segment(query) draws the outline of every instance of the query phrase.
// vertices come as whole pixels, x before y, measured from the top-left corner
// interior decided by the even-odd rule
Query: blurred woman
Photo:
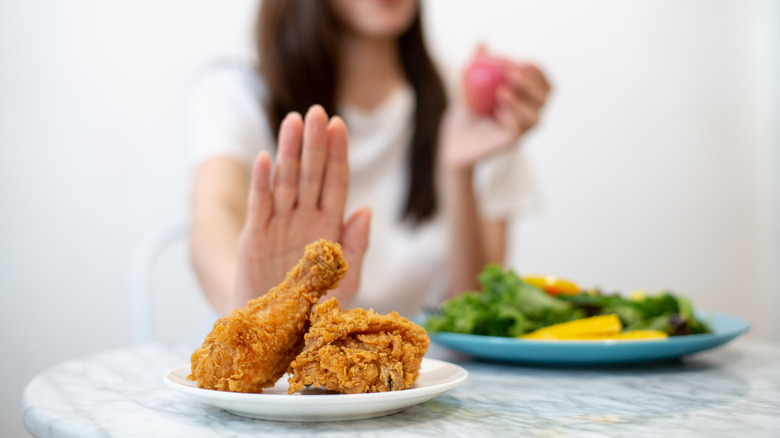
[[[343,307],[358,306],[413,315],[445,298],[475,287],[475,277],[487,262],[504,262],[508,222],[524,200],[522,182],[525,174],[517,141],[536,124],[550,88],[542,72],[532,65],[508,65],[505,83],[495,92],[496,105],[490,116],[475,115],[454,93],[449,93],[424,44],[418,0],[263,0],[256,22],[257,67],[227,67],[213,72],[199,84],[193,96],[189,132],[197,167],[193,183],[191,253],[199,280],[213,307],[223,315],[273,287],[298,260],[306,244],[321,237],[340,242],[350,265],[347,276],[333,292]]]

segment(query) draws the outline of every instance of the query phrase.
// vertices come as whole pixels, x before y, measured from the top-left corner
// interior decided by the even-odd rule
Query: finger
[[[330,120],[327,130],[328,156],[325,169],[320,206],[322,210],[343,218],[349,187],[349,182],[348,143],[348,136],[346,127],[342,119],[336,116]]]
[[[545,103],[547,95],[547,91],[540,83],[536,81],[529,75],[525,74],[519,69],[511,68],[507,74],[507,84],[511,90],[515,93],[518,98],[529,100],[535,107],[540,107]]]
[[[357,268],[361,264],[354,262],[359,262],[363,257],[369,243],[370,225],[372,213],[370,207],[362,207],[353,213],[344,225],[342,231],[342,244],[345,254],[351,266]]]
[[[538,108],[524,100],[519,99],[506,87],[500,87],[497,93],[497,102],[495,114],[497,122],[501,125],[520,134],[526,131],[535,125],[538,121],[538,117],[539,113]]]
[[[327,130],[328,120],[327,115],[323,107],[319,105],[313,105],[306,114],[303,133],[303,141],[298,191],[298,206],[307,209],[316,209],[322,185],[322,181],[327,157]]]
[[[551,86],[543,72],[536,66],[530,63],[526,63],[520,65],[517,67],[522,74],[526,76],[538,87],[547,93],[551,90]]]
[[[267,224],[273,212],[273,196],[270,183],[271,167],[271,161],[267,152],[263,151],[257,157],[254,163],[251,176],[250,191],[248,203],[247,220],[247,226],[251,228],[259,228]]]
[[[274,214],[283,217],[289,215],[296,201],[298,180],[298,171],[300,164],[299,153],[301,145],[303,122],[300,114],[293,112],[285,117],[280,126],[277,155],[273,181]]]
[[[342,229],[342,246],[349,268],[346,276],[340,284],[340,289],[337,293],[342,302],[349,303],[354,297],[357,292],[359,287],[363,261],[369,242],[371,211],[367,206],[355,211],[344,225]]]
[[[535,65],[529,62],[520,64],[516,64],[515,67],[522,73],[530,78],[536,84],[541,88],[547,91],[550,91],[550,82],[547,81],[547,77],[541,69]]]

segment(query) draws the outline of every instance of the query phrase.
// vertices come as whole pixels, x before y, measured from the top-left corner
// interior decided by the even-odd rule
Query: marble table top
[[[198,402],[163,385],[163,374],[186,363],[193,348],[156,345],[118,349],[63,363],[37,376],[28,385],[23,396],[24,424],[34,437],[153,437],[335,436],[408,437],[438,436],[461,437],[483,436],[586,437],[621,436],[644,437],[688,436],[725,437],[780,437],[780,345],[740,339],[720,348],[677,361],[607,367],[544,367],[476,361],[433,345],[427,356],[456,362],[470,372],[465,384],[434,399],[394,415],[364,420],[323,423],[289,423],[247,419]]]

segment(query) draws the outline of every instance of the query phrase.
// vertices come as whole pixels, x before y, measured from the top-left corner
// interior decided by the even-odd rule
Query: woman
[[[341,242],[350,266],[347,277],[331,295],[337,296],[342,306],[372,307],[379,312],[397,311],[408,316],[445,298],[475,287],[475,277],[487,262],[503,263],[507,221],[518,205],[517,180],[524,170],[517,167],[517,142],[535,124],[550,88],[542,73],[533,66],[515,66],[507,71],[508,83],[497,90],[493,117],[474,116],[458,98],[448,105],[444,85],[424,46],[418,0],[361,1],[349,0],[313,1],[263,0],[256,23],[259,69],[219,71],[203,81],[193,97],[191,136],[198,164],[193,183],[191,251],[196,272],[207,297],[218,312],[225,314],[276,285],[302,253],[305,244],[321,237]]]

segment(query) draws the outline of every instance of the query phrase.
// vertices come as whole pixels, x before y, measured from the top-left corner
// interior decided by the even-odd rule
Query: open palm
[[[366,208],[356,211],[348,220],[344,220],[346,202],[349,187],[348,138],[346,127],[339,117],[329,119],[322,106],[316,105],[309,109],[304,120],[298,113],[290,113],[280,125],[277,156],[272,178],[270,157],[264,152],[259,154],[253,166],[247,216],[238,244],[237,301],[243,302],[261,295],[280,282],[302,255],[305,245],[320,238],[340,242],[351,270],[334,293],[343,301],[350,301],[357,291],[362,261],[368,242],[370,210]]]

